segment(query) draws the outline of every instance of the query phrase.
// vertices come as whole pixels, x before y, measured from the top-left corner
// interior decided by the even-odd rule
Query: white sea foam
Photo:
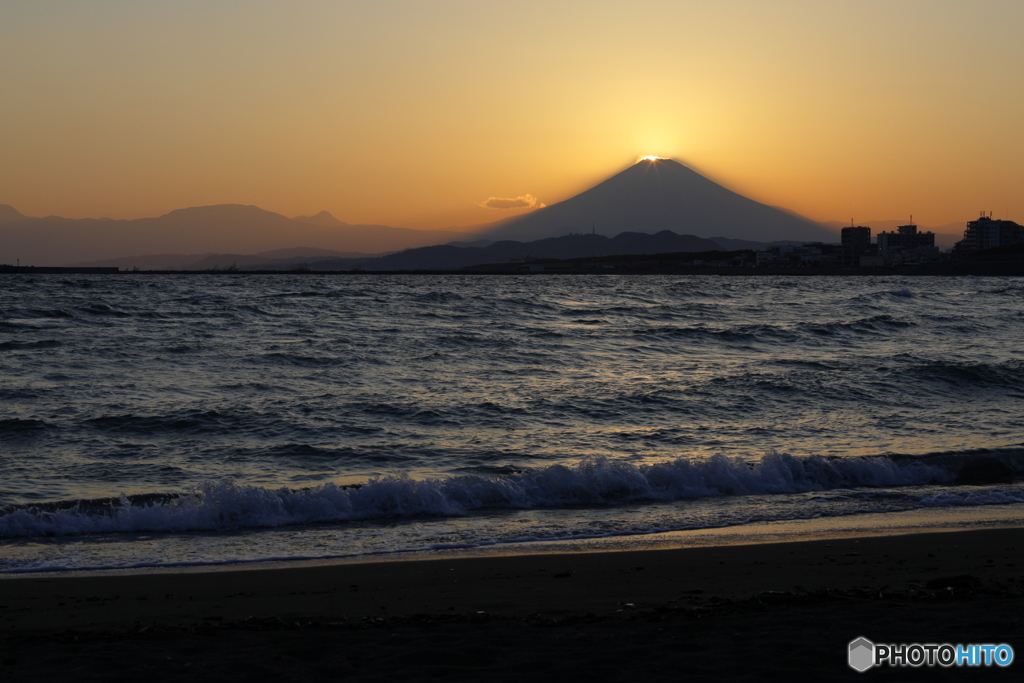
[[[373,479],[357,488],[326,484],[303,489],[271,489],[229,481],[205,482],[181,496],[164,496],[154,500],[131,500],[126,496],[103,503],[65,507],[23,506],[0,516],[0,537],[15,538],[137,531],[181,531],[271,527],[308,523],[433,516],[456,516],[487,508],[519,509],[573,505],[602,505],[643,501],[665,501],[716,496],[742,496],[870,487],[912,486],[953,481],[956,472],[921,460],[896,461],[886,457],[797,457],[771,452],[755,463],[720,455],[704,460],[679,459],[645,466],[606,458],[587,458],[573,466],[555,465],[529,472],[498,476],[465,475],[439,479],[416,480],[402,474]],[[974,504],[952,501],[948,504]]]

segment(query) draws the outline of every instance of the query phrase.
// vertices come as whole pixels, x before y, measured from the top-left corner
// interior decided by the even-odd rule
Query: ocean
[[[553,541],[642,536],[661,532],[739,527],[776,522],[939,510],[950,526],[969,509],[999,509],[1004,519],[1024,520],[1024,279],[929,277],[844,277],[333,275],[121,275],[100,276],[0,276],[0,572],[217,564],[285,559],[378,556],[428,549],[527,548]]]

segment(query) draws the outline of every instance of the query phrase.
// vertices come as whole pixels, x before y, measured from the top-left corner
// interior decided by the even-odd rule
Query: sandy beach
[[[733,680],[787,679],[800,672],[822,679],[847,679],[860,675],[847,667],[845,645],[860,635],[877,642],[1008,643],[1023,653],[1024,528],[965,531],[637,551],[466,557],[311,565],[151,571],[23,575],[0,580],[0,670],[5,680],[172,680],[187,674],[191,680],[303,679],[410,680]],[[1019,662],[1006,669],[874,669],[863,675],[885,680],[985,677],[1013,678]]]

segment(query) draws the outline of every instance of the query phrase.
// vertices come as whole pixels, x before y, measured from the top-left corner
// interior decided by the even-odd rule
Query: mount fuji
[[[765,242],[780,240],[837,242],[838,235],[824,226],[786,211],[759,203],[721,186],[680,163],[670,159],[646,158],[595,186],[565,201],[501,222],[479,237],[497,240],[531,241],[576,233],[596,232],[610,237],[625,232],[656,233],[665,230],[707,238],[718,237]]]

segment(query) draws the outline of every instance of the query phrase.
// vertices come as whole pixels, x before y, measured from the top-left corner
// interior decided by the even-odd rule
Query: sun
[[[648,155],[642,157],[638,159],[638,163],[644,161],[657,161],[662,160],[665,158],[653,155]]]

